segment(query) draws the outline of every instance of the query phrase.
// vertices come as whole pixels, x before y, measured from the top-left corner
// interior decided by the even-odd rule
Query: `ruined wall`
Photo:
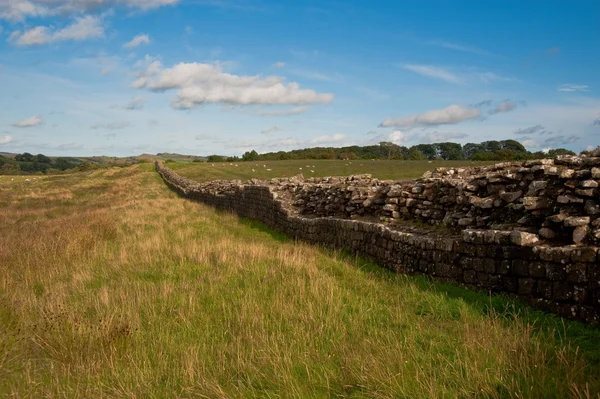
[[[417,220],[433,225],[441,224],[456,231],[465,228],[518,230],[539,235],[538,239],[557,244],[581,243],[595,245],[600,244],[600,158],[561,157],[555,160],[547,159],[510,163],[503,163],[491,166],[471,168],[439,168],[434,172],[427,172],[423,178],[413,181],[398,182],[380,181],[367,175],[355,176],[344,180],[330,181],[326,179],[316,182],[312,178],[306,181],[294,191],[294,204],[301,214],[347,218],[359,218],[371,215],[385,221]]]
[[[427,204],[426,185],[434,175],[415,182],[392,184],[371,179],[365,176],[333,180],[291,178],[287,179],[274,179],[270,182],[250,181],[243,184],[239,181],[217,181],[201,184],[183,178],[157,162],[156,168],[168,185],[185,196],[258,221],[291,237],[314,243],[351,250],[393,271],[410,274],[423,274],[475,288],[514,295],[532,306],[587,323],[598,323],[600,319],[600,255],[597,248],[592,246],[552,246],[525,231],[492,229],[485,225],[486,229],[466,229],[456,234],[427,231],[403,230],[398,226],[369,221],[367,217],[357,220],[329,217],[306,217],[300,214],[310,208],[309,203],[325,198],[321,205],[312,208],[356,218],[348,204],[371,199],[378,202],[379,212],[402,212],[398,210],[384,209],[391,198],[411,199],[430,209],[437,209]],[[563,183],[559,175],[543,173],[544,180],[536,179],[537,168],[528,180],[520,197],[548,198],[538,195],[543,189],[536,191],[537,196],[526,194],[534,181],[557,181]],[[342,202],[337,194],[312,195],[312,200],[306,193],[333,189],[318,186],[325,184],[335,186],[335,192],[343,192]],[[569,212],[584,211],[585,204],[566,202],[575,206],[565,206]],[[388,194],[395,186],[403,187],[399,196]],[[455,174],[480,176],[479,172],[466,170]],[[475,219],[486,213],[477,213],[494,208],[475,208]],[[298,208],[291,204],[303,198],[310,200]],[[550,165],[546,162],[523,167],[529,169]],[[463,187],[462,191],[457,189],[456,193],[478,193],[479,189],[472,191]],[[468,200],[463,208],[473,209],[474,203]],[[418,217],[417,209],[427,209],[415,207],[408,212]],[[492,191],[491,196],[500,197],[502,191]],[[369,204],[363,204],[364,214],[368,214]],[[580,182],[593,175],[581,174]],[[524,210],[530,199],[521,202]],[[561,195],[581,195],[565,191]],[[389,189],[384,197],[376,194]],[[494,182],[490,177],[486,177],[488,185]],[[402,194],[406,187],[410,195]],[[341,207],[327,209],[328,205]],[[423,183],[422,188],[413,189]]]

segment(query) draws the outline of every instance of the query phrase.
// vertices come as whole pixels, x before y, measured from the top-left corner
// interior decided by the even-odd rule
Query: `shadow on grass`
[[[508,323],[518,318],[527,323],[536,327],[537,331],[553,332],[558,339],[567,341],[579,347],[583,355],[593,369],[600,372],[600,328],[579,322],[564,319],[556,315],[538,310],[527,305],[512,297],[497,293],[492,294],[435,280],[432,276],[420,275],[401,275],[421,290],[440,294],[450,299],[461,300],[468,304],[470,308],[483,315],[489,316],[496,315],[500,317]],[[345,250],[324,249],[328,255],[336,253],[338,258],[350,264],[360,270],[371,278],[384,282],[397,278],[398,274],[350,252]]]
[[[283,243],[287,243],[292,242],[292,239],[286,235],[282,233],[270,228],[264,224],[260,222],[255,221],[251,219],[239,217],[239,223],[249,228],[254,230],[258,230],[259,232],[268,234],[272,238],[277,241]]]

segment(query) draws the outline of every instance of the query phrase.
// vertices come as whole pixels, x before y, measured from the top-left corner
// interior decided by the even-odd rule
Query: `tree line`
[[[529,152],[520,142],[513,140],[502,140],[500,141],[486,141],[479,143],[468,143],[463,145],[456,143],[448,142],[428,144],[420,144],[410,147],[402,146],[389,142],[381,142],[377,145],[361,146],[350,146],[337,148],[333,147],[318,147],[287,151],[271,152],[260,154],[253,150],[245,152],[241,158],[233,157],[225,157],[214,155],[208,157],[209,162],[240,160],[245,161],[272,160],[317,159],[377,159],[400,160],[462,160],[485,161],[510,161],[552,157],[563,154],[576,155],[572,151],[562,148],[550,150],[546,152]]]
[[[13,159],[1,156],[0,157],[0,174],[29,174],[42,173],[46,174],[50,171],[63,171],[76,168],[81,166],[81,162],[75,162],[67,158],[58,158],[52,159],[49,157],[42,154],[34,155],[26,152],[21,154],[17,154]]]

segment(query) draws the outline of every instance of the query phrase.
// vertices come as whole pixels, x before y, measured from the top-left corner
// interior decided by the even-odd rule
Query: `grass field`
[[[424,172],[440,167],[475,166],[491,164],[491,162],[457,161],[418,161],[378,160],[356,160],[352,161],[336,160],[291,160],[287,161],[268,161],[225,163],[170,163],[166,165],[181,175],[200,181],[205,181],[219,179],[237,179],[246,180],[254,178],[261,179],[269,179],[275,177],[289,177],[301,173],[306,177],[345,176],[356,174],[370,173],[375,177],[381,179],[410,179],[420,177]]]
[[[49,177],[27,182],[24,177],[0,177],[0,397],[139,398],[199,397],[204,398],[469,398],[537,398],[596,397],[600,391],[600,331],[529,310],[507,300],[415,278],[392,274],[359,259],[290,240],[260,225],[181,198],[168,189],[149,164],[131,167]]]

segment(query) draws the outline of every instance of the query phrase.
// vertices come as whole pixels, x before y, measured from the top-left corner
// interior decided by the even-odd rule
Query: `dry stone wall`
[[[600,322],[600,254],[596,244],[597,214],[589,211],[598,198],[597,187],[585,187],[600,178],[592,168],[589,159],[585,161],[546,160],[506,164],[483,168],[439,170],[413,182],[389,182],[376,180],[367,175],[343,178],[305,179],[298,177],[265,181],[215,181],[201,184],[182,177],[158,162],[155,168],[170,187],[187,197],[261,222],[296,239],[353,251],[393,271],[410,274],[421,274],[491,292],[510,294],[535,307],[572,319],[594,324]],[[446,223],[450,228],[440,232],[402,227],[392,222],[401,218],[422,220],[431,224]],[[586,235],[575,245],[562,245],[564,241],[571,241],[579,226],[586,226]],[[556,233],[551,239],[541,234],[544,227]],[[517,224],[507,223],[518,217]],[[566,203],[560,196],[570,198]],[[392,223],[381,223],[382,218]]]

